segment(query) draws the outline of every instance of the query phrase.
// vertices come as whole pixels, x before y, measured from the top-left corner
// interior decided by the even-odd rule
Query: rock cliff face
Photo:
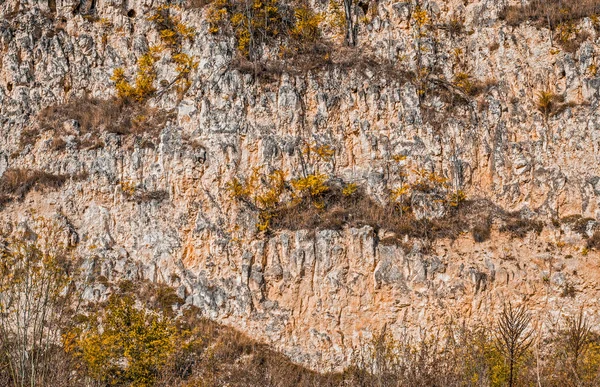
[[[351,360],[352,351],[384,326],[395,334],[407,331],[420,337],[441,332],[449,321],[489,321],[505,300],[527,302],[543,326],[550,327],[561,316],[584,306],[594,321],[600,322],[598,253],[584,248],[600,214],[600,114],[600,77],[596,76],[600,36],[593,17],[576,21],[580,32],[586,32],[577,48],[567,51],[557,44],[550,30],[530,23],[510,27],[498,16],[509,3],[493,0],[422,2],[429,28],[416,31],[413,2],[381,1],[370,4],[375,10],[360,25],[357,49],[344,49],[353,64],[330,63],[317,69],[272,72],[268,80],[234,66],[237,45],[232,37],[210,34],[205,8],[185,7],[178,11],[182,22],[196,29],[193,41],[183,42],[182,51],[198,60],[186,93],[160,92],[148,104],[172,112],[153,138],[149,133],[126,135],[100,129],[83,134],[80,123],[66,116],[60,130],[38,127],[45,108],[83,97],[107,99],[117,94],[111,76],[119,66],[133,77],[138,59],[161,40],[147,16],[164,1],[82,0],[0,0],[0,175],[26,169],[69,177],[56,189],[35,189],[5,203],[0,213],[4,233],[36,238],[43,219],[52,219],[64,233],[65,242],[77,247],[97,274],[109,278],[144,278],[173,285],[186,302],[200,307],[211,318],[236,327],[275,346],[299,362],[317,369],[341,368]],[[279,230],[266,236],[256,232],[256,214],[229,196],[226,186],[234,177],[249,176],[255,168],[280,169],[290,178],[303,173],[302,145],[315,142],[335,149],[332,161],[315,161],[307,167],[360,185],[375,202],[384,203],[401,178],[389,170],[394,155],[406,156],[400,168],[421,168],[445,177],[469,199],[519,213],[522,218],[544,222],[544,229],[519,238],[502,231],[502,221],[493,219],[490,239],[477,243],[468,232],[455,239],[422,240],[401,236],[402,243],[386,243],[386,224],[336,230]],[[156,62],[157,80],[163,87],[178,76],[168,52]],[[428,85],[437,85],[438,91],[423,90],[419,73],[429,68]],[[104,286],[97,284],[87,297],[106,297]],[[316,2],[312,7],[326,13],[328,4]],[[335,41],[334,32],[325,29],[325,37]],[[82,139],[98,145],[85,147]]]

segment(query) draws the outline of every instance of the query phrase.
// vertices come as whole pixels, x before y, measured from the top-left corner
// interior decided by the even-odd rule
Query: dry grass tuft
[[[593,235],[588,239],[586,243],[586,247],[591,250],[592,249],[600,251],[600,231],[595,231]]]
[[[590,35],[588,32],[580,30],[577,26],[579,20],[586,17],[590,17],[598,29],[598,15],[600,12],[600,0],[530,0],[527,5],[519,6],[507,6],[501,14],[500,18],[505,20],[509,26],[517,26],[526,21],[530,21],[540,27],[546,27],[555,32],[553,36],[556,42],[567,52],[574,53],[578,50],[582,43],[589,39]]]
[[[526,21],[531,21],[541,26],[548,26],[552,29],[556,28],[559,24],[578,20],[583,18],[597,15],[600,11],[600,0],[530,0],[527,5],[521,6],[507,6],[501,14],[500,18],[506,21],[508,25],[517,26]]]
[[[536,106],[537,110],[541,112],[546,119],[559,115],[569,108],[577,106],[578,104],[572,101],[565,102],[565,98],[561,95],[559,95],[551,91],[543,90],[537,93],[536,102]]]
[[[169,193],[164,190],[153,190],[149,191],[145,190],[136,190],[131,193],[124,192],[125,196],[126,196],[127,200],[133,201],[137,203],[145,203],[154,201],[161,202],[169,198]]]
[[[466,200],[455,207],[450,208],[445,217],[437,219],[416,219],[410,210],[402,215],[394,205],[382,205],[374,201],[359,190],[351,196],[344,196],[339,188],[332,187],[323,198],[325,205],[323,209],[316,208],[309,200],[292,203],[276,211],[272,220],[272,229],[277,230],[299,230],[303,229],[314,230],[329,229],[340,230],[344,227],[356,227],[371,226],[377,231],[383,229],[393,234],[385,238],[385,243],[402,245],[403,236],[428,240],[433,240],[445,238],[456,239],[463,233],[471,232],[475,241],[482,242],[489,239],[493,220],[500,222],[500,231],[508,233],[513,237],[522,238],[529,232],[533,231],[539,234],[544,226],[541,222],[522,218],[520,214],[507,212],[485,200]]]
[[[26,169],[8,169],[0,179],[0,191],[6,195],[13,195],[22,199],[29,191],[36,189],[40,190],[46,188],[59,188],[63,185],[67,178],[65,175],[55,175],[42,171]]]
[[[166,123],[172,116],[171,112],[147,106],[130,100],[116,99],[103,100],[94,98],[82,98],[59,105],[49,107],[41,111],[38,116],[38,126],[23,133],[21,137],[21,146],[34,145],[42,132],[49,131],[53,132],[54,136],[52,140],[51,149],[58,151],[67,146],[63,136],[74,135],[79,146],[88,149],[101,147],[102,143],[98,138],[98,134],[104,132],[113,133],[121,135],[146,135],[155,138]]]
[[[500,232],[506,232],[510,234],[514,237],[521,238],[525,237],[528,233],[533,231],[538,234],[542,231],[543,227],[543,223],[539,221],[519,217],[514,215],[513,213],[513,217],[509,218],[504,225],[500,227]]]
[[[210,4],[210,0],[185,0],[183,3],[183,8],[190,10],[191,9],[201,9],[205,7],[206,5]]]
[[[73,178],[77,180],[81,180],[86,178],[87,174],[81,174],[72,176],[62,175],[56,175],[44,171],[14,168],[6,170],[0,179],[0,209],[4,205],[16,200],[23,200],[27,194],[33,190],[42,191],[46,189],[57,189],[63,186],[69,178]]]
[[[591,222],[595,222],[595,219],[591,218],[585,218],[578,214],[572,215],[561,218],[559,224],[566,224],[570,226],[571,230],[587,238],[587,232],[588,226]]]
[[[363,73],[367,70],[381,74],[394,80],[407,81],[414,80],[415,76],[412,72],[404,70],[386,61],[383,61],[368,53],[355,48],[345,47],[334,47],[327,43],[318,41],[289,57],[284,57],[280,59],[268,59],[252,61],[240,56],[230,63],[231,68],[246,74],[253,74],[259,81],[276,82],[283,73],[295,75],[300,75],[312,72],[337,69],[348,72],[355,71]]]

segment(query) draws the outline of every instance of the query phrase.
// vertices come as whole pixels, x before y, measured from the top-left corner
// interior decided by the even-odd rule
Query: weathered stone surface
[[[276,346],[297,361],[322,370],[348,365],[352,350],[384,325],[392,332],[441,329],[448,321],[488,321],[507,299],[527,302],[540,320],[586,307],[593,321],[600,322],[598,253],[583,254],[584,239],[568,225],[552,226],[551,219],[577,214],[597,220],[599,216],[600,79],[589,71],[599,52],[597,31],[586,18],[580,25],[590,36],[573,55],[552,47],[549,30],[527,24],[511,28],[497,18],[504,1],[425,2],[430,13],[446,23],[454,17],[464,18],[465,33],[458,38],[439,28],[424,38],[419,56],[410,22],[411,2],[379,1],[378,15],[360,29],[358,49],[413,70],[436,66],[448,81],[461,71],[492,85],[486,94],[444,111],[448,104],[441,96],[428,101],[436,119],[426,116],[416,86],[393,71],[328,68],[303,74],[285,73],[270,83],[262,83],[230,66],[235,54],[234,40],[209,34],[203,10],[184,10],[182,20],[197,29],[195,41],[184,45],[184,51],[199,61],[191,87],[179,101],[175,93],[164,93],[150,104],[177,112],[160,132],[156,147],[147,147],[135,140],[130,148],[118,134],[93,133],[105,146],[89,150],[73,145],[81,127],[69,118],[63,124],[66,149],[54,151],[48,131],[34,144],[20,145],[42,108],[84,95],[106,99],[116,94],[109,76],[120,66],[133,76],[137,59],[160,38],[146,18],[150,9],[165,1],[56,1],[56,14],[45,1],[0,1],[0,176],[9,168],[32,168],[58,174],[88,173],[86,180],[71,179],[58,191],[32,192],[22,201],[10,203],[0,213],[4,231],[35,239],[40,216],[56,220],[69,244],[76,245],[88,265],[108,279],[144,278],[176,286],[178,294],[216,320],[230,324]],[[400,179],[389,167],[394,154],[408,156],[401,168],[423,168],[447,177],[470,198],[485,198],[509,211],[520,211],[546,223],[543,233],[516,240],[494,230],[489,241],[475,244],[470,235],[431,243],[406,239],[407,247],[382,243],[385,231],[369,227],[334,230],[281,231],[267,238],[256,234],[254,215],[229,198],[225,185],[235,175],[247,175],[256,167],[276,168],[297,177],[302,167],[298,152],[302,143],[315,141],[335,148],[335,163],[318,161],[313,168],[362,184],[371,197],[383,203]],[[551,89],[573,103],[555,116],[546,117],[536,109],[537,92]],[[165,191],[166,200],[130,201],[120,187],[124,181],[145,192]],[[412,197],[418,217],[439,217],[444,214],[434,198]],[[173,81],[177,73],[167,59],[158,62],[159,80]],[[99,283],[85,297],[104,298],[106,289]],[[563,295],[566,283],[577,289],[573,298]],[[93,7],[98,21],[84,17]]]

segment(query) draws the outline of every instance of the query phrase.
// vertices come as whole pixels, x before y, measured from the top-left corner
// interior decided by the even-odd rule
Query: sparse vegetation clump
[[[564,97],[553,92],[548,90],[543,90],[537,93],[536,106],[537,110],[543,114],[546,120],[547,119],[560,114],[566,109],[577,105],[573,102],[566,102]]]
[[[68,177],[63,175],[56,175],[43,171],[28,169],[20,169],[16,168],[6,170],[0,179],[0,189],[3,194],[8,195],[13,195],[17,198],[22,198],[28,193],[33,190],[42,190],[45,188],[59,188],[65,183]]]
[[[507,383],[509,387],[513,387],[516,384],[518,369],[532,344],[534,339],[534,331],[531,325],[531,317],[524,305],[515,308],[510,302],[504,306],[497,323],[497,329],[495,330],[497,347],[508,363],[508,378]]]
[[[256,1],[249,3],[239,0],[218,0],[213,2],[208,12],[208,20],[210,24],[209,32],[216,35],[223,32],[231,30],[235,34],[239,56],[255,62],[266,56],[267,52],[272,56],[284,59],[290,57],[307,54],[314,57],[321,56],[320,62],[326,53],[324,44],[320,42],[322,15],[315,12],[307,3],[287,3],[276,0]]]
[[[596,0],[572,0],[568,1],[556,0],[532,0],[521,6],[515,5],[507,6],[499,16],[506,21],[508,25],[517,26],[525,22],[529,21],[539,26],[548,28],[554,31],[554,36],[558,44],[566,51],[572,53],[576,51],[583,42],[589,38],[589,34],[580,31],[577,25],[581,19],[588,17],[592,18],[597,21],[600,10],[600,1]]]
[[[256,227],[258,232],[267,234],[277,230],[299,230],[332,229],[339,230],[345,227],[357,227],[370,226],[377,230],[383,229],[388,232],[385,243],[400,244],[404,236],[428,240],[442,238],[457,239],[461,234],[471,232],[477,243],[489,239],[493,222],[497,223],[499,231],[507,233],[512,237],[522,238],[531,232],[539,234],[544,226],[541,222],[523,217],[518,213],[509,213],[484,200],[474,201],[468,199],[464,191],[460,187],[453,188],[445,178],[433,172],[421,169],[412,169],[409,174],[400,173],[399,185],[389,190],[389,200],[383,203],[376,201],[368,196],[362,186],[354,182],[346,182],[332,175],[325,174],[316,169],[298,177],[288,178],[280,169],[267,174],[261,174],[257,168],[247,177],[234,178],[227,183],[227,188],[232,199],[243,205],[241,210],[249,210],[257,215]],[[320,155],[313,148],[311,157],[333,164],[333,150],[321,149]],[[420,208],[422,200],[433,205],[433,210]],[[423,211],[434,211],[431,215],[424,214]],[[305,149],[304,156],[309,154]]]
[[[165,200],[169,197],[169,193],[165,190],[160,189],[156,190],[150,190],[146,189],[143,185],[137,185],[132,182],[128,180],[122,180],[120,183],[120,189],[126,199],[126,200],[135,202],[139,204],[141,203],[154,202],[161,202]]]
[[[106,100],[91,98],[83,98],[69,101],[63,104],[51,106],[44,109],[39,113],[36,125],[21,134],[21,146],[34,145],[43,134],[52,133],[51,149],[55,151],[63,150],[67,145],[63,138],[70,135],[74,136],[73,145],[82,149],[94,149],[103,147],[103,143],[97,134],[105,132],[123,135],[130,135],[147,136],[153,139],[173,115],[170,111],[150,107],[143,103],[128,99],[117,98]]]
[[[176,7],[168,5],[159,5],[147,19],[155,24],[165,47],[173,49],[177,52],[179,52],[185,40],[193,42],[195,35],[195,30],[181,21],[180,17],[173,15],[177,11]]]
[[[558,104],[563,102],[564,100],[562,97],[550,91],[540,91],[537,96],[537,101],[536,106],[539,111],[547,118],[555,109]]]
[[[18,240],[8,240],[4,239],[0,245],[0,364],[0,381],[4,381],[2,385],[27,386],[69,385],[69,375],[59,368],[70,366],[60,345],[61,335],[70,327],[79,302],[83,280],[79,275],[79,262],[70,253],[67,246],[63,246],[54,239],[40,241],[36,244]]]
[[[109,385],[144,386],[182,386],[197,385],[232,386],[267,385],[330,386],[337,386],[343,379],[341,374],[322,375],[292,363],[288,358],[255,341],[235,330],[202,317],[199,309],[190,307],[180,313],[174,313],[173,306],[182,305],[183,301],[169,286],[140,281],[122,280],[115,284],[108,284],[115,291],[107,302],[88,305],[90,312],[79,315],[80,323],[68,330],[64,337],[64,347],[74,366],[73,372],[78,380]]]
[[[556,30],[556,34],[555,36],[558,43],[566,52],[575,53],[584,41],[585,42],[590,36],[590,34],[581,30],[575,23],[576,22],[570,20],[561,23],[557,25]]]
[[[591,17],[600,14],[600,1],[596,0],[571,0],[567,1],[557,0],[532,0],[521,6],[515,5],[507,6],[500,15],[510,26],[516,26],[526,21],[530,21],[546,27],[555,28],[562,23],[577,21],[586,17]]]
[[[524,386],[530,385],[547,386],[570,385],[575,379],[580,386],[595,386],[600,379],[600,347],[597,333],[586,318],[583,309],[576,315],[565,318],[553,332],[542,334],[536,327],[535,322],[526,304],[515,306],[506,304],[499,317],[489,322],[468,327],[449,324],[441,331],[429,335],[426,331],[419,343],[405,335],[395,338],[385,328],[362,347],[356,359],[356,364],[345,371],[350,385],[407,386]]]
[[[307,5],[301,5],[294,10],[295,15],[295,24],[290,31],[292,39],[302,44],[308,44],[315,43],[321,36],[320,24],[323,19],[322,15],[314,12],[314,10]]]
[[[258,59],[263,43],[270,43],[289,34],[292,28],[293,10],[284,4],[280,4],[277,0],[257,1],[247,4],[242,1],[232,0],[222,0],[214,2],[209,12],[210,33],[216,34],[225,29],[231,28],[236,36],[238,50],[242,56],[252,59]]]
[[[63,186],[70,178],[76,181],[85,179],[88,176],[84,173],[72,175],[54,174],[44,171],[32,169],[20,168],[12,168],[6,170],[0,178],[0,210],[5,205],[16,200],[23,200],[29,192],[34,191],[56,190]]]
[[[543,226],[543,222],[518,216],[517,214],[512,214],[513,216],[506,221],[500,228],[500,232],[506,232],[510,234],[515,237],[523,238],[530,232],[534,232],[538,234],[542,232]]]
[[[176,67],[177,77],[168,84],[165,90],[176,83],[178,91],[181,95],[187,91],[191,85],[190,76],[193,70],[197,69],[198,63],[195,58],[184,52],[184,44],[186,41],[191,43],[195,40],[196,30],[182,22],[180,17],[173,14],[179,9],[177,7],[164,5],[158,7],[148,19],[150,21],[154,23],[159,32],[163,45],[160,49],[168,49],[171,53],[171,60]]]
[[[600,231],[595,231],[591,237],[587,240],[586,245],[587,249],[590,250],[600,250]]]
[[[167,50],[169,52],[172,64],[176,67],[177,76],[166,84],[158,95],[167,92],[173,85],[177,85],[178,92],[182,96],[191,86],[190,76],[192,71],[197,68],[198,64],[194,58],[184,52],[184,45],[185,41],[194,42],[196,31],[181,21],[180,17],[176,15],[180,8],[169,5],[161,5],[154,9],[148,20],[153,23],[159,34],[162,44],[150,46],[147,52],[140,56],[137,62],[137,70],[134,78],[136,82],[132,83],[127,79],[125,70],[121,67],[115,69],[111,78],[114,83],[119,98],[125,100],[134,100],[140,103],[144,103],[157,95],[156,81],[157,77],[156,63]]]
[[[66,336],[71,340],[65,345],[74,352],[75,356],[81,359],[87,373],[91,378],[107,385],[151,386],[155,383],[161,369],[175,351],[176,339],[176,326],[168,317],[134,306],[135,300],[128,296],[112,296],[107,306],[97,313],[87,318],[88,322],[82,327],[78,327]]]
[[[459,35],[463,33],[465,29],[464,22],[465,21],[459,18],[455,17],[443,26],[451,35]]]
[[[142,55],[138,60],[137,64],[138,68],[134,86],[126,78],[124,68],[116,68],[111,79],[114,82],[118,97],[123,100],[133,99],[138,102],[143,103],[149,98],[153,96],[156,91],[154,84],[157,77],[155,66],[160,48],[153,45],[146,54]]]
[[[454,76],[453,83],[454,85],[464,91],[468,96],[472,97],[476,97],[485,93],[489,91],[493,87],[499,83],[494,79],[488,79],[483,81],[475,79],[470,73],[463,72],[459,72]]]
[[[183,7],[186,9],[190,10],[197,9],[201,9],[211,3],[209,0],[185,0],[183,3]]]
[[[253,210],[258,211],[258,217],[259,219],[256,225],[259,232],[263,232],[267,231],[271,228],[272,220],[274,213],[280,204],[282,197],[286,188],[286,184],[283,172],[279,170],[276,170],[267,175],[261,175],[258,169],[255,169],[251,175],[244,180],[235,178],[228,182],[227,187],[231,197],[242,202],[248,206]]]

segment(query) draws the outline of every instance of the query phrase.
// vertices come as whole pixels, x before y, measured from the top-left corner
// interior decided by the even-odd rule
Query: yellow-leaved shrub
[[[156,26],[162,41],[168,47],[180,51],[182,45],[184,40],[193,41],[196,33],[195,29],[183,23],[180,17],[173,15],[179,9],[175,6],[169,5],[159,5],[148,18],[149,21],[153,22]]]
[[[151,46],[148,51],[137,60],[137,70],[134,85],[126,78],[124,68],[115,69],[111,78],[115,85],[119,98],[126,99],[132,99],[138,102],[143,102],[156,95],[157,90],[155,84],[157,77],[156,62],[160,59],[159,54],[167,50],[171,52],[171,61],[178,75],[172,82],[167,82],[167,89],[174,84],[178,85],[179,93],[183,93],[191,86],[190,73],[198,67],[198,62],[191,56],[183,52],[183,44],[186,40],[193,41],[195,36],[195,29],[183,23],[179,16],[173,16],[179,8],[168,5],[162,5],[157,7],[147,19],[155,25],[158,31],[162,44]]]
[[[328,176],[324,174],[310,174],[306,176],[294,179],[291,181],[291,185],[299,195],[307,195],[311,197],[315,197],[320,195],[326,192],[329,188],[326,184],[327,179],[328,181]]]
[[[279,49],[279,55],[284,56],[289,53],[295,53],[303,49],[305,45],[315,43],[320,37],[320,24],[323,18],[320,14],[313,11],[307,4],[301,3],[295,7],[291,7],[287,4],[280,4],[278,0],[255,0],[248,2],[237,0],[215,0],[207,12],[207,19],[209,23],[209,32],[214,35],[231,28],[235,34],[238,52],[245,58],[254,60],[259,59],[262,54],[263,44],[271,44]]]
[[[125,99],[133,99],[139,102],[142,102],[153,96],[156,91],[154,84],[157,77],[157,73],[155,68],[155,64],[158,59],[158,55],[162,48],[155,46],[151,46],[147,53],[140,57],[137,62],[138,67],[135,79],[135,85],[131,85],[125,76],[124,68],[118,68],[114,70],[111,80],[115,83],[115,87],[120,98]]]
[[[230,195],[234,198],[245,203],[258,211],[258,217],[257,228],[259,232],[269,231],[271,224],[271,220],[275,211],[281,203],[281,199],[285,189],[286,184],[285,175],[282,170],[275,170],[269,174],[265,175],[261,175],[258,169],[254,169],[251,175],[243,181],[237,178],[233,178],[227,185],[227,189]]]
[[[291,31],[292,37],[298,41],[303,42],[314,42],[319,38],[321,33],[319,26],[323,19],[322,15],[313,11],[310,7],[303,5],[295,9],[295,24]]]
[[[82,361],[91,377],[96,380],[109,385],[152,386],[160,370],[175,351],[176,335],[176,327],[171,320],[156,313],[136,308],[134,304],[134,299],[128,296],[119,297],[113,296],[104,311],[90,317],[88,327],[72,332],[65,336],[67,342],[65,347],[71,349]]]

